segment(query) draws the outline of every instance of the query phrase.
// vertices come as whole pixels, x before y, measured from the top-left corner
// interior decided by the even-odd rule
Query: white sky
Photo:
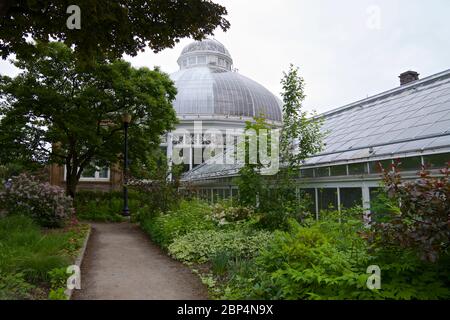
[[[244,75],[262,84],[278,96],[281,91],[280,80],[282,73],[292,63],[298,66],[306,82],[306,94],[305,107],[309,110],[326,111],[400,85],[398,76],[401,72],[412,69],[419,72],[422,78],[450,68],[450,0],[259,0],[214,0],[228,8],[231,29],[225,33],[218,30],[214,37],[225,45],[231,54],[236,68]],[[169,74],[178,70],[177,59],[183,47],[192,41],[186,38],[174,48],[165,50],[157,54],[148,51],[127,59],[135,66],[159,66]],[[8,63],[1,61],[0,73],[12,75],[16,72]]]

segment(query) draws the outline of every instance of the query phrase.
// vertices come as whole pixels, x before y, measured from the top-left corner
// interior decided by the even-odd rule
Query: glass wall
[[[341,188],[339,189],[340,195],[340,200],[341,208],[351,208],[355,206],[362,206],[362,189],[360,188]]]
[[[422,166],[422,159],[422,156],[412,157],[398,159],[393,162],[396,164],[399,171],[417,171],[421,170]]]
[[[337,188],[324,188],[322,189],[318,189],[318,199],[319,211],[323,210],[332,209],[337,209],[338,207]]]
[[[314,169],[301,169],[300,172],[301,173],[301,177],[308,178],[310,178],[314,177]]]
[[[329,167],[318,167],[320,168],[316,168],[317,177],[326,177],[330,176],[330,171]]]
[[[366,174],[368,173],[367,168],[367,163],[354,163],[348,165],[348,169],[349,175],[361,175]]]
[[[380,174],[381,172],[381,171],[380,164],[382,168],[386,170],[390,170],[392,164],[392,160],[382,160],[380,161],[375,161],[369,162],[369,170],[371,174]]]
[[[330,168],[331,176],[346,176],[347,174],[347,166],[345,165],[342,165],[338,166],[331,166]]]
[[[439,154],[424,156],[424,162],[427,169],[438,169],[445,168],[448,162],[450,162],[450,153],[442,153],[444,154]]]

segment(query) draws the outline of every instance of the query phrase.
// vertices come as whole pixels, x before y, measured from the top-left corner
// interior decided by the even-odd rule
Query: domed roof
[[[269,120],[281,122],[281,112],[280,101],[268,90],[256,82],[236,72],[231,71],[232,67],[232,59],[227,49],[219,41],[207,39],[202,41],[198,41],[190,44],[184,48],[178,62],[181,69],[170,77],[175,83],[178,93],[173,104],[179,118],[196,117],[208,117],[238,118],[244,121],[254,117],[263,115]]]
[[[206,39],[202,41],[196,41],[188,45],[183,49],[181,54],[182,56],[189,53],[196,52],[214,52],[223,54],[231,58],[230,54],[223,44],[218,41],[214,39]]]

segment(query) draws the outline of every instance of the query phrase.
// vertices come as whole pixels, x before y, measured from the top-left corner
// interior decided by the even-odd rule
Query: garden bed
[[[449,256],[445,255],[436,263],[421,260],[416,251],[401,247],[386,247],[368,239],[373,236],[363,223],[361,207],[349,210],[322,212],[320,221],[309,218],[299,221],[290,218],[287,228],[275,230],[266,229],[257,214],[249,212],[247,216],[242,216],[243,209],[226,204],[211,205],[198,200],[184,200],[167,213],[151,213],[141,221],[141,227],[171,256],[189,266],[208,288],[210,299],[263,299],[297,300],[310,299],[365,299],[448,299],[450,295],[450,286],[448,275]],[[372,290],[367,285],[369,275],[366,268],[375,264],[381,268],[381,290]],[[239,216],[238,221],[225,221],[234,219]]]
[[[90,229],[89,225],[73,221],[67,224],[64,228],[50,229],[39,227],[31,218],[13,215],[0,219],[0,299],[6,300],[21,299],[66,299],[65,288],[67,276],[66,269],[69,265],[74,264],[80,253]]]

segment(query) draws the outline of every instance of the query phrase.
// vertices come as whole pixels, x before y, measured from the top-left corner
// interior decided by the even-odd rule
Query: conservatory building
[[[238,73],[233,67],[233,61],[230,54],[223,44],[213,39],[193,42],[183,49],[178,60],[179,71],[170,75],[176,86],[178,92],[173,105],[178,117],[179,123],[175,132],[169,134],[162,145],[167,154],[168,159],[174,159],[174,144],[184,144],[181,153],[186,171],[193,169],[205,161],[204,153],[205,147],[213,141],[210,132],[219,131],[225,135],[225,132],[234,132],[236,138],[232,139],[231,143],[235,144],[237,139],[244,129],[246,121],[250,121],[259,116],[264,116],[268,122],[275,126],[281,126],[281,101],[264,87],[256,82]],[[227,139],[222,137],[223,145],[227,146]]]
[[[397,163],[404,179],[416,179],[423,165],[435,175],[439,175],[450,160],[450,70],[448,70],[420,80],[418,72],[410,71],[400,74],[400,86],[393,89],[322,114],[324,121],[322,129],[326,134],[324,151],[305,160],[298,178],[298,188],[310,195],[313,201],[312,211],[318,214],[321,210],[331,207],[342,208],[360,205],[369,210],[370,202],[380,187],[381,178],[380,165],[387,169],[391,168],[391,164]],[[237,196],[238,190],[233,181],[242,165],[238,164],[219,164],[209,160],[184,174],[183,180],[196,187],[200,197],[212,201]],[[182,95],[177,100],[177,104],[183,104]],[[272,120],[280,121],[279,112]]]

